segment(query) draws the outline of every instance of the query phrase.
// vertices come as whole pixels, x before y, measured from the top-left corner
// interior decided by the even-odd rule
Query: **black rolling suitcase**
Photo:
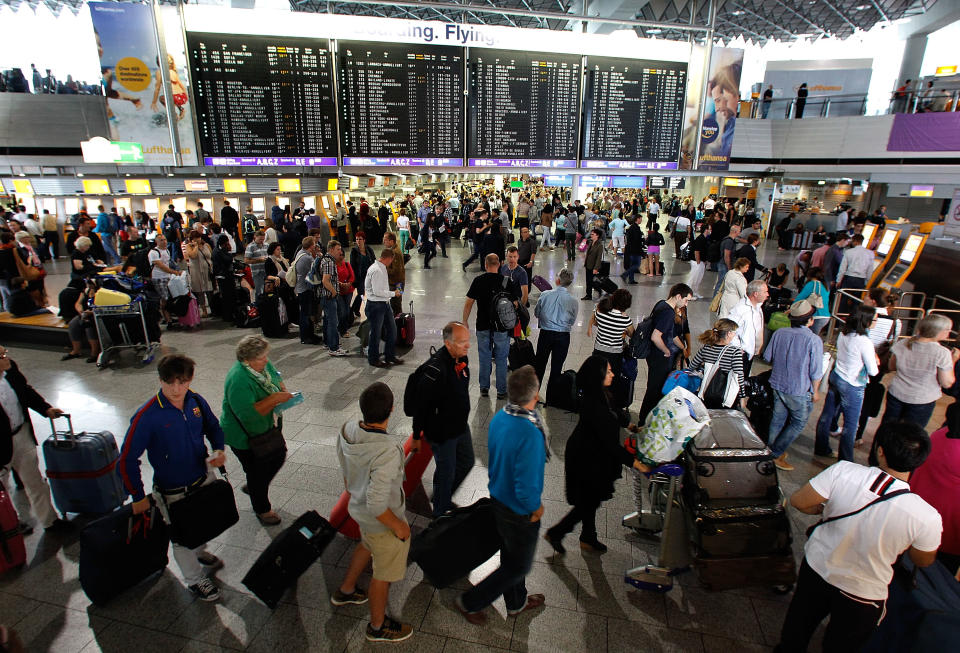
[[[413,538],[409,554],[409,560],[419,565],[430,583],[438,588],[442,588],[467,575],[499,551],[502,545],[495,523],[492,500],[488,498],[483,498],[472,505],[455,509],[433,520],[425,530]]]
[[[759,585],[788,585],[796,581],[790,524],[783,501],[770,451],[753,430],[745,415],[738,410],[718,409],[709,411],[711,422],[688,444],[684,458],[686,467],[684,490],[690,536],[694,551],[694,565],[701,583],[711,589],[725,589]]]
[[[594,286],[605,293],[610,294],[614,293],[619,288],[613,280],[606,276],[602,276],[598,275],[594,281]]]
[[[526,339],[514,338],[509,348],[508,357],[508,370],[515,370],[526,365],[536,366],[536,357],[534,348],[532,342]]]
[[[315,511],[308,511],[299,517],[294,523],[279,534],[264,551],[244,577],[242,583],[269,607],[275,608],[284,592],[317,560],[336,535],[336,529]]]
[[[546,405],[573,412],[577,411],[577,400],[578,394],[576,382],[576,370],[566,370],[561,374],[550,379],[547,385]]]
[[[132,513],[132,504],[127,504],[110,514],[88,524],[80,534],[79,581],[84,592],[94,604],[103,604],[152,575],[165,569],[168,563],[169,531],[156,506],[138,516]]]

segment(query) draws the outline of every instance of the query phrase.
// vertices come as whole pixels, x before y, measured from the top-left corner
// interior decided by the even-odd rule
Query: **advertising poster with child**
[[[90,2],[89,6],[99,54],[110,129],[110,140],[141,143],[145,165],[171,165],[175,162],[165,106],[166,99],[162,88],[159,51],[151,6],[143,4],[108,2]],[[168,55],[166,64],[171,83],[171,96],[181,144],[181,152],[186,158],[195,160],[193,129],[185,71]]]

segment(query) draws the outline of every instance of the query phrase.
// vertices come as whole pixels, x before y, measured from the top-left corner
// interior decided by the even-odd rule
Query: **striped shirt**
[[[706,364],[719,362],[719,370],[730,372],[736,375],[742,397],[747,395],[746,381],[743,368],[743,350],[735,345],[704,345],[697,352],[691,361],[689,369],[696,371],[703,371]]]
[[[599,311],[595,311],[596,328],[594,346],[595,350],[611,353],[619,353],[623,351],[624,344],[623,339],[625,331],[633,324],[631,316],[612,308],[609,313],[603,313]]]

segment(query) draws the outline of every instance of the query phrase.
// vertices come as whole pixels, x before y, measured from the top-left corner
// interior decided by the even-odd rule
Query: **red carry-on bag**
[[[413,439],[411,434],[405,442],[403,448],[405,459],[405,478],[402,485],[405,496],[409,497],[420,484],[424,472],[432,457],[432,451],[429,444],[425,439],[421,439],[421,448],[419,452],[412,452]],[[337,530],[345,536],[357,540],[361,539],[358,524],[349,516],[348,507],[350,495],[344,491],[332,511],[329,520],[330,524],[340,524]]]
[[[26,561],[26,555],[24,537],[20,529],[20,521],[11,499],[4,486],[0,482],[0,574],[4,573],[13,568],[23,565]]]

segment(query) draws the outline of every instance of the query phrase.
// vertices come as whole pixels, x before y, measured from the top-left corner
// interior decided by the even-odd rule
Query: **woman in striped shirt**
[[[727,318],[721,318],[715,322],[712,328],[702,333],[698,338],[703,345],[694,356],[690,364],[690,371],[704,371],[706,363],[719,363],[719,371],[725,371],[736,376],[737,381],[740,387],[740,401],[742,409],[746,404],[747,386],[743,368],[743,350],[732,344],[738,327],[737,323]]]
[[[632,302],[632,297],[629,291],[621,288],[602,300],[598,305],[589,323],[587,335],[594,337],[594,354],[607,359],[616,379],[622,368],[623,362],[624,336],[628,337],[633,334],[635,328],[632,318],[627,314]]]

